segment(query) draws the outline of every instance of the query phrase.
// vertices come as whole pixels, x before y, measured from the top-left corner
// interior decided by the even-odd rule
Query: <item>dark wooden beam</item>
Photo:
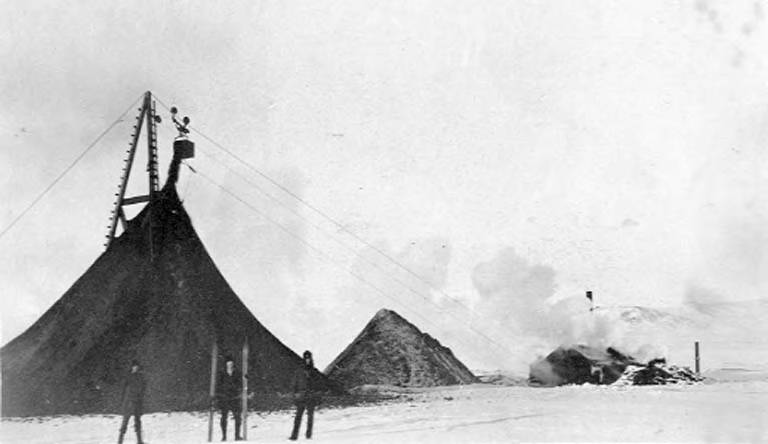
[[[148,195],[143,195],[141,196],[136,196],[128,198],[124,198],[122,201],[123,206],[127,205],[131,205],[150,201],[150,196]]]
[[[122,226],[124,232],[127,228],[127,220],[125,216],[125,214],[121,206],[118,211],[118,216]]]

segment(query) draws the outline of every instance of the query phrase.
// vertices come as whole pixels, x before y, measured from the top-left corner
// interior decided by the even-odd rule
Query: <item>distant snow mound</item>
[[[371,320],[357,337],[326,369],[324,373],[331,379],[348,388],[364,385],[387,385],[405,387],[423,387],[474,383],[479,381],[474,374],[454,356],[450,349],[441,345],[437,340],[420,330],[392,310],[381,309]]]
[[[485,384],[489,384],[503,386],[529,386],[527,378],[502,372],[497,373],[492,373],[477,375],[479,381]]]
[[[694,321],[687,317],[672,313],[668,310],[639,306],[621,306],[617,307],[596,307],[596,311],[605,313],[610,312],[619,318],[618,319],[631,325],[648,324],[658,327],[665,326],[676,327],[693,325]]]

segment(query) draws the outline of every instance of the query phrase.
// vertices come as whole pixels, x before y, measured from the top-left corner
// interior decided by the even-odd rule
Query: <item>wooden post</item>
[[[147,170],[149,178],[149,192],[150,200],[154,199],[154,195],[159,189],[159,179],[158,172],[157,151],[156,116],[155,109],[156,105],[151,93],[148,90],[145,94],[145,105],[147,109],[146,117],[147,121],[147,148],[148,146]]]
[[[158,189],[157,158],[157,144],[156,133],[155,110],[155,103],[152,99],[151,91],[145,94],[145,100],[148,108],[146,113],[147,125],[148,163],[147,168],[149,179],[149,189],[148,193],[150,200],[150,204],[153,200]],[[148,215],[149,243],[150,261],[154,260],[154,236],[153,231],[154,219],[152,216],[152,205],[147,205]]]
[[[698,376],[700,373],[700,353],[699,342],[695,341],[695,372]]]
[[[242,438],[247,441],[247,427],[248,405],[248,356],[249,352],[248,339],[246,336],[243,346],[242,353],[242,396],[241,400],[242,404],[241,408],[242,420]]]
[[[212,442],[213,438],[213,428],[215,404],[216,385],[218,352],[217,343],[214,341],[212,349],[211,362],[211,374],[209,395],[210,395],[209,421],[208,428],[208,442]]]

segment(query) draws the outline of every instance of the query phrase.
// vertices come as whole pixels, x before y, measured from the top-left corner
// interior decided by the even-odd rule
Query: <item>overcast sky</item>
[[[452,348],[471,367],[504,366],[502,347],[514,348],[533,308],[570,297],[580,301],[588,288],[603,305],[675,306],[690,298],[746,300],[764,297],[768,284],[768,34],[764,1],[628,1],[494,2],[430,1],[234,2],[58,2],[2,0],[0,10],[0,229],[6,227],[87,145],[147,89],[192,118],[192,125],[343,225],[342,231],[197,135],[198,156],[189,163],[307,242],[303,243],[191,171],[184,169],[178,187],[195,227],[221,271],[258,319],[295,350],[314,349],[322,366],[332,360],[380,307],[392,308]],[[22,332],[50,307],[100,254],[135,110],[131,112],[0,241],[0,285],[3,344]],[[163,179],[173,133],[167,123],[160,125]],[[397,259],[420,279],[382,258],[372,246]],[[131,188],[139,192],[145,182],[136,178]],[[280,200],[281,205],[259,193],[260,188]]]

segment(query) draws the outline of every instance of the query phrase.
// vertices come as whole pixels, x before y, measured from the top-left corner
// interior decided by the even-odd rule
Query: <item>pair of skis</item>
[[[248,380],[247,376],[248,368],[248,358],[249,348],[247,338],[244,342],[242,350],[242,388],[241,399],[242,431],[242,438],[247,441],[248,394],[247,388],[248,386]],[[217,372],[218,350],[217,344],[215,341],[213,345],[211,361],[210,398],[208,437],[208,442],[212,442],[213,438],[213,427],[215,407],[216,382]]]

